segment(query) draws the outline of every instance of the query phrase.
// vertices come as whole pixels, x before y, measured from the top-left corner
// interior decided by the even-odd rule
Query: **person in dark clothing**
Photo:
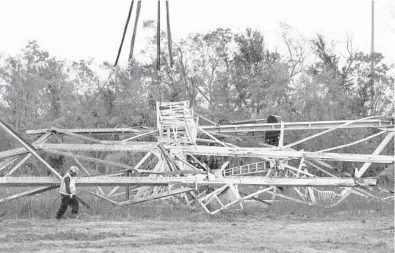
[[[71,213],[74,218],[77,214],[79,209],[79,203],[76,194],[75,178],[74,178],[78,173],[79,169],[75,166],[71,166],[67,173],[65,175],[62,179],[61,185],[59,191],[61,195],[61,205],[57,213],[56,219],[61,219],[66,210],[69,205],[72,209]]]

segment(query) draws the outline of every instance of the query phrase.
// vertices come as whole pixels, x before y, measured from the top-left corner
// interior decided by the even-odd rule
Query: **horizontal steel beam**
[[[357,121],[353,120],[325,121],[299,122],[284,122],[284,131],[295,130],[327,129],[331,128],[338,127],[347,123],[352,122],[348,125],[340,128],[367,128],[371,127],[376,128],[385,128],[394,127],[394,121],[388,120],[373,119],[369,120],[361,120]],[[259,124],[237,124],[227,125],[205,126],[200,126],[201,129],[211,133],[224,133],[247,132],[272,131],[280,131],[281,127],[281,123],[261,123]],[[93,128],[91,129],[56,129],[58,133],[67,132],[81,134],[112,134],[119,133],[117,134],[128,133],[141,133],[143,130],[139,130],[130,128],[105,128],[101,129]],[[51,130],[52,129],[40,129],[36,130],[28,130],[26,134],[41,134]],[[153,128],[148,128],[143,131],[153,130]]]
[[[79,186],[114,186],[131,185],[154,186],[159,186],[176,185],[192,187],[201,186],[221,186],[229,184],[239,185],[272,186],[270,185],[285,186],[328,186],[351,187],[358,185],[364,186],[375,185],[377,180],[373,178],[362,178],[358,180],[351,178],[334,178],[330,177],[324,178],[273,178],[251,177],[235,177],[217,178],[213,180],[202,179],[199,177],[191,176],[189,177],[156,177],[158,178],[145,177],[76,177],[76,184]],[[58,179],[50,177],[0,177],[0,186],[58,186],[60,183]]]
[[[273,148],[243,148],[227,147],[205,146],[196,145],[194,146],[178,146],[164,145],[165,149],[170,149],[171,153],[187,153],[195,155],[220,156],[245,157],[277,158],[284,159],[298,159],[304,157],[307,159],[330,160],[338,161],[359,162],[384,163],[391,163],[395,162],[395,156],[382,155],[335,153],[313,152],[309,152],[289,150],[273,150]],[[153,152],[158,151],[157,144],[155,143],[144,143],[109,144],[41,144],[38,147],[44,150],[81,151],[124,151],[147,152]]]
[[[40,150],[51,149],[51,150],[72,151],[125,151],[145,152],[158,150],[156,149],[157,143],[141,142],[120,142],[116,144],[55,144],[51,143],[39,144],[32,144],[32,146]],[[28,153],[30,152],[27,149],[23,147],[17,148],[0,152],[0,159],[11,157]]]
[[[38,148],[43,150],[47,149],[51,150],[72,151],[122,151],[126,152],[129,151],[142,152],[157,151],[157,143],[141,142],[132,142],[124,143],[120,142],[119,144],[52,144],[48,143],[39,145]]]
[[[348,120],[336,121],[297,122],[284,122],[284,131],[297,130],[305,130],[328,129],[337,127],[342,128],[394,128],[394,122],[389,120],[378,120],[368,120],[352,121]],[[200,128],[210,133],[226,133],[249,132],[272,131],[281,131],[281,123],[263,123],[261,124],[249,124],[229,125],[207,126],[200,126]],[[349,123],[351,124],[341,127],[339,126],[346,124]]]
[[[31,130],[27,130],[26,133],[31,135],[40,134],[46,133],[48,131],[52,131],[52,130],[58,133],[66,133],[87,134],[122,134],[137,133],[141,133],[142,131],[137,129],[129,128],[101,128],[81,129],[59,129],[55,128],[57,129],[43,129]],[[144,129],[145,132],[148,129]]]
[[[176,147],[169,147],[173,153],[183,152],[195,155],[220,156],[245,157],[277,158],[282,159],[299,159],[303,157],[307,159],[329,160],[336,161],[361,162],[384,163],[391,163],[395,162],[395,157],[386,155],[353,154],[341,153],[332,153],[310,152],[287,150],[274,150],[271,148],[244,148],[224,147],[202,146],[185,146],[183,147],[180,146]]]
[[[195,155],[220,156],[247,157],[277,158],[284,159],[297,159],[303,157],[307,159],[329,160],[338,161],[358,162],[383,163],[387,164],[395,161],[395,156],[379,155],[349,154],[331,153],[309,152],[287,151],[274,151],[266,148],[235,148],[221,147],[195,146],[193,147],[171,147],[171,151],[175,153],[184,152]],[[155,152],[157,149],[155,144],[129,145],[116,145],[94,144],[41,144],[41,149],[47,149],[69,151],[116,151]],[[5,158],[14,155],[28,153],[26,149],[22,148],[16,150],[0,152],[0,158]]]

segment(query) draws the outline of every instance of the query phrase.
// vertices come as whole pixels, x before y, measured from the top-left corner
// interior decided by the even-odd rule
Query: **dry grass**
[[[161,200],[133,205],[128,207],[116,208],[111,204],[84,192],[78,195],[94,210],[91,211],[80,205],[80,218],[87,221],[102,220],[139,220],[143,219],[160,220],[216,221],[220,222],[236,219],[253,218],[257,219],[262,218],[274,218],[279,217],[315,219],[328,219],[335,217],[346,219],[370,217],[394,217],[394,201],[380,201],[372,199],[368,199],[357,196],[351,196],[337,206],[332,208],[325,208],[317,206],[310,206],[289,201],[279,201],[267,208],[258,202],[250,201],[244,203],[244,210],[240,211],[225,211],[215,215],[209,215],[198,205],[188,206],[179,201],[167,200]],[[26,197],[4,203],[0,203],[0,219],[8,219],[39,218],[50,219],[54,218],[61,202],[57,190],[53,191],[27,198]],[[0,191],[1,195],[6,196],[17,190],[7,188]],[[70,213],[70,207],[64,216],[67,217]]]

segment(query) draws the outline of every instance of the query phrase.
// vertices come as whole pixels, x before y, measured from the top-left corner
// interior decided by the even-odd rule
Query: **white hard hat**
[[[77,174],[78,174],[79,170],[80,169],[76,166],[71,166],[69,170],[74,173]]]

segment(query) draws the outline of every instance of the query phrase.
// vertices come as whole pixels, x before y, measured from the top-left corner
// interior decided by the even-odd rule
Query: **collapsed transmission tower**
[[[31,187],[31,189],[0,199],[0,203],[57,189],[60,184],[62,169],[54,167],[43,157],[56,156],[71,160],[83,172],[82,176],[76,178],[76,184],[89,193],[116,206],[123,206],[175,196],[180,197],[187,205],[198,204],[211,215],[226,209],[242,209],[246,200],[254,200],[267,205],[283,199],[311,205],[335,206],[352,194],[378,198],[370,191],[376,183],[376,178],[362,177],[372,164],[394,164],[394,156],[380,154],[394,138],[394,122],[376,117],[354,120],[310,122],[288,122],[217,125],[200,125],[198,120],[204,118],[194,113],[187,100],[181,102],[161,102],[156,104],[157,128],[60,129],[56,128],[33,130],[28,130],[27,134],[38,136],[37,140],[30,144],[1,120],[0,125],[5,131],[22,144],[22,147],[0,152],[0,189],[7,187]],[[367,128],[378,129],[370,136],[339,146],[313,152],[295,149],[297,145],[336,130],[361,129]],[[255,147],[237,147],[231,140],[247,137],[252,133],[279,133],[276,145],[261,143]],[[333,150],[349,147],[365,141],[385,136],[372,154],[336,153]],[[286,145],[286,132],[301,130],[319,132]],[[338,172],[332,162],[348,164],[362,164],[353,175]],[[40,165],[35,167],[35,173],[25,174],[23,168],[31,158],[37,159]],[[117,140],[106,139],[102,136],[116,136]],[[260,137],[253,137],[256,141]]]

